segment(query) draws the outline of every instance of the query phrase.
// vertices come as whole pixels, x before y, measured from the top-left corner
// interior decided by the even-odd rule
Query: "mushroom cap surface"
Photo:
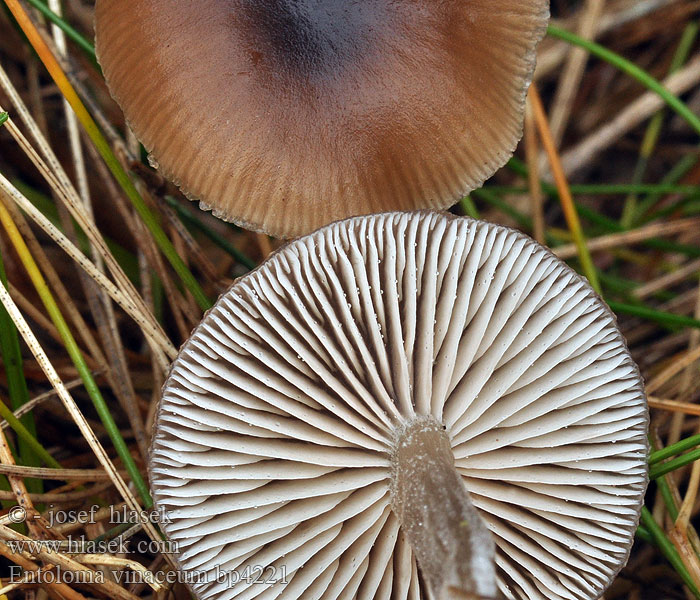
[[[536,600],[597,599],[628,558],[647,482],[647,411],[642,382],[610,311],[582,278],[532,239],[505,227],[428,211],[358,217],[335,223],[284,246],[256,270],[234,282],[185,343],[164,387],[151,455],[150,473],[155,502],[172,520],[162,527],[181,548],[177,560],[186,573],[208,574],[213,580],[191,582],[199,598],[353,598],[400,599],[424,595],[414,555],[390,506],[390,455],[396,429],[416,417],[429,416],[445,426],[459,474],[496,542],[498,585],[506,598]],[[263,569],[260,584],[243,577],[253,567]]]
[[[298,236],[340,218],[385,211],[448,207],[485,180],[507,161],[521,136],[525,94],[534,69],[535,46],[545,32],[549,0],[196,0],[98,0],[96,7],[96,47],[107,83],[131,126],[165,176],[221,218],[280,237]]]

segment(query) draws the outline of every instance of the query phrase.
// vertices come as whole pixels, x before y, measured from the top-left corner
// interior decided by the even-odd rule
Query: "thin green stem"
[[[679,215],[682,216],[697,216],[700,212],[700,196],[689,196],[679,199],[678,201],[671,203],[656,211],[651,216],[651,221],[665,218],[669,216]]]
[[[663,463],[653,465],[649,471],[649,475],[650,479],[656,479],[670,472],[694,462],[700,458],[700,448],[696,448],[696,449]]]
[[[658,238],[653,238],[640,242],[644,246],[664,251],[678,253],[693,257],[700,257],[700,247],[694,245],[682,244]],[[620,232],[625,230],[617,222],[579,203],[575,203],[577,211],[585,218],[609,232]],[[489,186],[476,191],[486,200],[499,208],[506,206],[511,213],[516,212],[523,222],[523,227],[529,227],[530,220],[505,204],[493,190],[498,188],[495,186]],[[527,168],[518,158],[512,157],[508,164],[509,169],[523,177],[527,177]],[[556,195],[557,191],[555,187],[546,182],[542,182],[542,188],[549,194]],[[700,190],[700,186],[685,186],[686,190],[694,193]],[[688,164],[688,156],[680,161],[684,169],[690,168]],[[665,184],[674,185],[671,181],[675,181],[683,175],[679,174],[677,178],[671,179],[664,178]],[[693,165],[697,160],[697,156],[691,157]],[[550,246],[554,245],[547,241]]]
[[[679,509],[670,487],[668,476],[665,476],[658,478],[657,483],[660,493],[670,517],[675,522],[679,513]],[[653,436],[649,435],[648,437],[651,450],[656,452],[657,448]]]
[[[489,188],[480,188],[472,192],[472,194],[497,208],[512,218],[522,227],[531,230],[532,226],[532,220],[527,216],[512,207],[504,201],[496,194],[491,192]]]
[[[463,211],[466,215],[476,219],[480,218],[478,210],[473,200],[470,195],[465,195],[460,201],[460,205]]]
[[[660,136],[666,111],[662,109],[656,113],[649,123],[640,147],[639,157],[633,175],[633,183],[641,183],[645,175],[648,163],[651,158]],[[672,75],[678,71],[686,61],[698,32],[698,24],[693,22],[686,25],[671,63],[668,74]],[[634,218],[636,213],[638,197],[636,193],[630,193],[626,199],[620,222],[623,227],[628,228],[635,223]]]
[[[700,157],[700,153],[697,149],[696,151],[688,154],[680,159],[664,176],[661,183],[674,183],[678,181],[694,168]],[[652,209],[659,200],[661,195],[660,193],[650,193],[644,200],[640,202],[636,211],[634,218],[635,222],[641,222],[645,214]],[[662,213],[657,212],[644,221],[654,220]]]
[[[195,217],[193,214],[184,207],[173,197],[166,195],[164,198],[167,204],[174,209],[183,222],[188,225],[199,230],[221,248],[232,256],[238,262],[250,270],[254,269],[257,266],[255,262],[242,252],[236,248],[227,239]]]
[[[684,581],[685,585],[689,588],[696,598],[700,599],[700,591],[696,586],[681,557],[674,545],[663,530],[656,522],[645,505],[641,512],[641,525],[648,533],[651,538]]]
[[[36,438],[22,423],[4,403],[0,402],[0,416],[5,419],[18,436],[21,444],[23,443],[31,449],[47,466],[58,469],[62,468],[59,462],[55,460]],[[39,466],[38,464],[34,465],[25,460],[22,463],[28,466]]]
[[[58,229],[65,233],[63,226],[59,217],[57,208],[54,201],[21,180],[13,179],[12,184]],[[102,236],[110,251],[133,284],[138,287],[140,281],[138,261],[135,255],[108,236]],[[73,225],[76,231],[78,246],[86,256],[90,254],[90,246],[88,237],[77,222],[73,219]]]
[[[556,37],[576,46],[583,48],[593,55],[607,62],[633,78],[650,90],[654,92],[672,109],[688,123],[696,132],[700,135],[700,118],[682,101],[648,73],[633,63],[616,53],[595,42],[586,39],[551,24],[548,28],[549,35]]]
[[[28,3],[40,12],[51,22],[60,28],[66,35],[70,39],[79,47],[82,49],[99,71],[99,67],[97,60],[95,48],[92,43],[75,29],[60,16],[51,10],[45,3],[38,0],[27,0]]]
[[[700,185],[683,185],[658,183],[660,184],[571,184],[570,188],[573,194],[592,195],[623,195],[632,193],[637,194],[675,194],[687,196],[700,195]],[[488,185],[485,189],[498,194],[528,194],[528,188],[524,186],[512,186]],[[545,190],[550,195],[556,196],[556,189]]]
[[[644,527],[640,525],[637,529],[636,534],[640,539],[648,543],[653,543],[653,539],[649,531]]]
[[[53,321],[80,376],[98,414],[117,452],[146,506],[151,506],[152,502],[147,485],[138,469],[97,385],[67,324],[47,287],[39,292],[46,308]]]
[[[211,307],[212,303],[175,249],[172,243],[165,233],[158,221],[136,189],[133,183],[116,158],[106,140],[99,131],[93,121],[91,126],[85,126],[89,134],[108,167],[115,177],[153,237],[156,243],[193,297],[202,310],[207,310]]]
[[[73,335],[31,253],[5,205],[0,200],[0,221],[5,229],[45,308],[58,332],[71,359],[115,448],[144,503],[148,508],[153,504],[146,484],[132,457],[126,444],[89,369]]]
[[[6,112],[0,112],[0,126],[4,124],[9,118],[9,114]]]
[[[681,315],[677,315],[640,306],[636,306],[610,301],[608,301],[608,305],[614,312],[632,315],[645,319],[655,321],[667,325],[682,327],[700,328],[700,320]]]
[[[700,247],[695,245],[683,244],[660,238],[651,238],[640,242],[641,245],[650,248],[667,252],[683,254],[689,257],[700,257]],[[599,226],[607,232],[621,232],[625,230],[616,222],[582,205],[576,205],[582,215],[593,223]]]
[[[0,352],[7,379],[7,385],[12,409],[16,410],[29,401],[29,393],[24,371],[18,332],[13,321],[3,306],[0,306]],[[29,466],[40,466],[40,459],[49,466],[57,466],[56,462],[36,439],[37,432],[33,414],[24,416],[21,423],[4,403],[0,400],[0,415],[4,417],[19,436],[18,447],[20,463]],[[43,492],[43,481],[36,479],[27,479],[27,486],[30,492]],[[8,284],[2,254],[0,254],[0,283],[7,288]]]
[[[653,465],[685,451],[696,446],[700,445],[700,434],[689,437],[676,443],[651,453],[649,459],[649,464]]]
[[[137,190],[134,184],[114,154],[109,144],[69,81],[64,71],[18,0],[4,0],[65,99],[72,107],[78,119],[111,172],[129,199],[153,237],[155,242],[202,310],[207,310],[212,304],[193,275],[177,252],[158,221]]]
[[[678,508],[666,476],[657,478],[656,482],[669,515],[674,522],[677,519],[679,512]]]

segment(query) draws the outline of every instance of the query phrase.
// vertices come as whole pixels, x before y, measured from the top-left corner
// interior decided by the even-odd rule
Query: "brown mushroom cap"
[[[339,218],[394,209],[445,208],[484,181],[507,160],[521,135],[524,98],[534,67],[535,46],[544,33],[548,11],[548,0],[363,0],[204,0],[190,1],[140,0],[98,0],[96,8],[96,48],[110,89],[134,131],[166,175],[220,217],[282,237],[300,235]]]

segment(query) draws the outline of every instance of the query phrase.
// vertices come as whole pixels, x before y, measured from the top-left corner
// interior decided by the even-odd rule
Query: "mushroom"
[[[96,47],[106,81],[137,137],[142,141],[162,173],[221,218],[280,237],[298,236],[339,218],[389,210],[445,208],[479,185],[508,159],[521,135],[525,94],[534,69],[536,44],[544,34],[548,13],[548,0],[355,0],[206,0],[174,2],[163,0],[98,0],[96,6]]]
[[[630,357],[611,312],[581,277],[529,237],[505,227],[429,211],[356,217],[330,225],[284,246],[259,268],[232,284],[183,346],[167,380],[158,412],[149,471],[156,504],[168,518],[163,529],[180,550],[177,558],[198,598],[298,598],[340,599],[495,598],[539,600],[597,599],[628,558],[647,482],[647,408],[639,371]]]

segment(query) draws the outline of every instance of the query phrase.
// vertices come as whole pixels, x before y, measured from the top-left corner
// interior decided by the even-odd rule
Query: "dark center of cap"
[[[250,46],[251,58],[255,64],[265,61],[273,68],[281,68],[310,78],[332,76],[366,52],[378,30],[387,20],[387,2],[340,0],[240,0],[231,4],[238,5],[232,12],[237,20],[242,21]]]

